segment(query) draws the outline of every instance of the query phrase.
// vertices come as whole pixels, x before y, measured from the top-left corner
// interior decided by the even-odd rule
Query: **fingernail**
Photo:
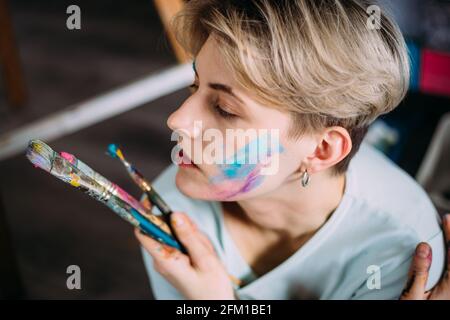
[[[421,258],[428,258],[428,257],[430,253],[429,247],[425,244],[421,243],[416,250],[416,255]]]
[[[185,220],[183,216],[179,214],[173,214],[172,216],[172,220],[175,227],[179,228],[180,227],[184,227],[185,223]]]

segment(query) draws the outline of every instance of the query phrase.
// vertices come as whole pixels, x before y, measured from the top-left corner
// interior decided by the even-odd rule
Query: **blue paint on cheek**
[[[230,179],[238,179],[245,178],[256,166],[257,165],[246,164],[232,163],[234,164],[226,165],[222,165],[221,169],[224,175],[225,176]]]
[[[262,177],[255,177],[256,171],[261,161],[262,160],[271,156],[277,153],[282,153],[284,149],[281,144],[277,143],[272,146],[270,146],[268,135],[263,135],[252,141],[237,151],[236,154],[226,160],[224,164],[219,164],[218,167],[221,173],[211,178],[211,182],[215,184],[228,180],[239,180],[244,181],[250,179],[255,182],[258,181],[258,185],[263,181]],[[271,147],[276,147],[272,151]]]

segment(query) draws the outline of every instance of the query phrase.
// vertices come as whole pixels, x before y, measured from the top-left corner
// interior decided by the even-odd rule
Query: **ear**
[[[344,159],[350,152],[352,148],[352,143],[351,138],[348,132],[345,128],[339,126],[327,127],[319,137],[317,146],[313,153],[307,157],[308,169],[308,173],[312,174],[323,171],[335,165]]]

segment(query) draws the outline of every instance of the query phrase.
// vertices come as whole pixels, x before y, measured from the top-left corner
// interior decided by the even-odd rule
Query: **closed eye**
[[[229,119],[238,117],[238,116],[225,110],[224,108],[217,104],[214,107],[214,112],[215,112],[221,117],[225,119]],[[193,83],[188,87],[191,93],[192,94],[197,91],[199,86],[195,83]]]
[[[232,118],[236,118],[237,116],[237,115],[230,113],[226,111],[221,107],[218,105],[217,104],[214,108],[217,114],[223,118],[228,119]]]

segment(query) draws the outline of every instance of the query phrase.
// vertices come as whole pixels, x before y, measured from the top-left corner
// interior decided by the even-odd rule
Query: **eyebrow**
[[[233,92],[232,88],[226,85],[218,83],[208,83],[208,86],[212,89],[224,92],[230,95],[236,99],[241,103],[243,104],[244,103],[241,98],[240,98]],[[199,78],[198,73],[196,67],[196,61],[194,60],[192,64],[192,67],[194,71],[197,78]]]

